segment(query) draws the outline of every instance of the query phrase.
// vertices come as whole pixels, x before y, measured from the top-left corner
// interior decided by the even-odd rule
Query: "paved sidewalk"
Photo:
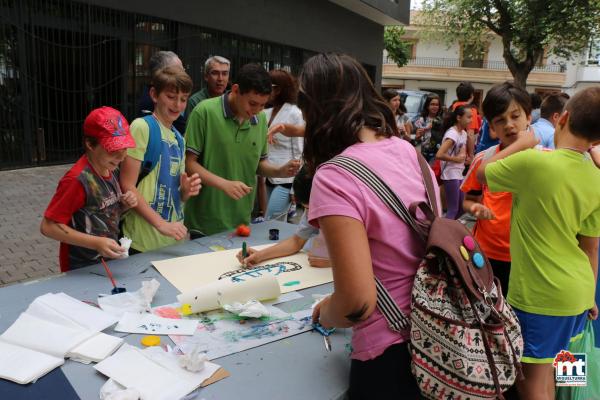
[[[59,179],[73,164],[5,171],[0,171],[0,191],[4,204],[0,209],[0,286],[19,281],[47,276],[59,272],[58,261],[58,243],[41,235],[39,228],[42,216],[56,188]]]

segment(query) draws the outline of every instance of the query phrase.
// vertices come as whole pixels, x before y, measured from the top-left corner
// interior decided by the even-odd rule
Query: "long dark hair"
[[[279,107],[286,103],[296,104],[297,100],[298,89],[296,80],[293,75],[286,71],[281,69],[268,71],[273,85],[279,88],[279,94],[274,98],[273,103],[274,106]]]
[[[388,104],[375,89],[363,67],[352,57],[342,54],[327,53],[314,55],[304,65],[299,78],[300,89],[298,99],[298,105],[306,118],[304,156],[310,175],[320,164],[339,154],[348,147],[359,142],[358,133],[364,126],[376,130],[378,135],[386,137],[399,136],[394,116]]]
[[[443,112],[440,97],[436,94],[431,94],[426,98],[423,109],[421,113],[421,115],[425,121],[428,116],[429,118],[429,109],[430,103],[434,100],[438,100],[439,107],[438,112],[436,116],[441,116]]]
[[[399,104],[398,108],[396,112],[396,115],[400,116],[404,115],[407,111],[407,110],[402,100],[400,95],[397,90],[393,89],[386,89],[382,92],[382,96],[387,102],[389,106],[390,101],[395,97],[399,97]]]
[[[468,109],[470,109],[470,105],[461,105],[457,107],[452,111],[447,113],[444,119],[443,130],[444,133],[454,125],[456,124],[458,118],[463,116]]]

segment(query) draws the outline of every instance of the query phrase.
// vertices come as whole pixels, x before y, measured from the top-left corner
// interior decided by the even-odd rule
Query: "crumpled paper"
[[[179,364],[182,368],[186,369],[192,372],[198,372],[202,371],[205,367],[205,362],[208,361],[207,355],[203,352],[200,352],[201,346],[196,346],[191,352],[178,356],[178,360]]]
[[[103,310],[120,318],[127,312],[140,313],[151,312],[151,303],[160,285],[160,283],[155,279],[148,281],[143,281],[140,289],[134,292],[125,292],[114,295],[101,297],[98,298],[98,303]]]
[[[129,250],[133,240],[127,237],[122,237],[119,241],[120,245],[126,250],[122,253],[120,258],[124,259],[129,257]]]
[[[135,389],[131,388],[127,389],[110,378],[101,388],[99,394],[100,400],[139,400],[141,396],[140,392]]]
[[[251,300],[245,303],[235,302],[231,304],[227,304],[223,305],[223,309],[242,317],[259,318],[265,316],[270,316],[269,310],[260,302],[256,300]]]

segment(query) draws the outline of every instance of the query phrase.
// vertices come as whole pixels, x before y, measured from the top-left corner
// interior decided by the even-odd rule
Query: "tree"
[[[424,26],[426,33],[449,44],[457,41],[476,48],[482,48],[491,31],[501,37],[503,46],[503,57],[517,85],[525,89],[527,78],[537,62],[543,58],[544,52],[568,59],[582,52],[588,46],[589,41],[600,25],[600,0],[423,0],[422,10],[414,22]]]
[[[402,39],[405,33],[403,26],[386,26],[384,32],[384,47],[388,54],[388,57],[396,63],[398,67],[402,67],[407,64],[411,55],[409,54],[410,44]]]

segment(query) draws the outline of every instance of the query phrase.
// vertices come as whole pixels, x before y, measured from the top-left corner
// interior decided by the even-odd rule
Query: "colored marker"
[[[242,245],[242,257],[244,260],[247,256],[248,255],[247,250],[247,243],[244,241]]]

